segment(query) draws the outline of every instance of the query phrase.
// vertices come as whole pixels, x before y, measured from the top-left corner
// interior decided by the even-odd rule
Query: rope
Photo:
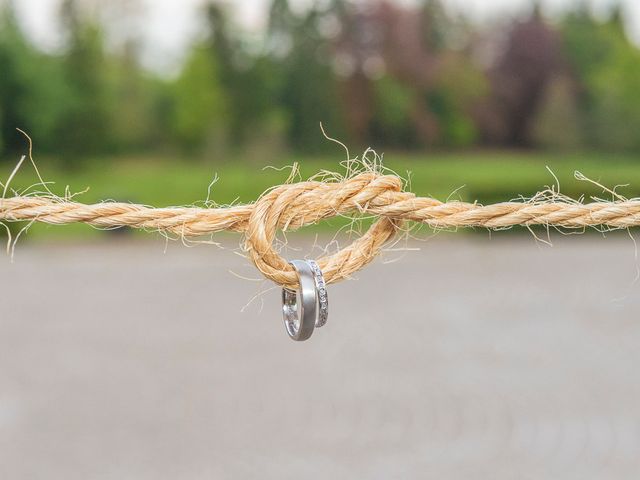
[[[297,282],[293,269],[272,247],[278,229],[291,230],[339,215],[365,214],[379,217],[366,233],[346,248],[318,260],[326,281],[332,283],[349,277],[376,257],[387,242],[393,238],[404,221],[418,222],[437,229],[464,227],[504,228],[518,225],[527,226],[539,225],[569,228],[604,226],[611,228],[626,228],[640,225],[640,200],[625,200],[584,204],[557,197],[546,198],[536,201],[508,202],[486,205],[456,201],[444,202],[403,191],[401,179],[395,176],[367,172],[336,182],[307,181],[277,186],[266,192],[253,204],[216,208],[177,207],[155,208],[133,204],[108,202],[89,205],[53,197],[35,196],[17,196],[0,200],[0,221],[35,221],[53,224],[85,223],[99,228],[131,227],[164,231],[187,237],[225,231],[244,232],[244,247],[250,259],[266,277],[281,285],[293,288]]]

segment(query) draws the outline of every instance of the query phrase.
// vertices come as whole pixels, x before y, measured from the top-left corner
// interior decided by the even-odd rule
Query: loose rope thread
[[[244,248],[249,257],[264,276],[283,286],[293,288],[298,284],[293,268],[274,250],[273,243],[278,230],[293,230],[337,215],[367,214],[378,218],[366,233],[345,248],[317,260],[327,283],[332,283],[349,277],[375,258],[406,221],[418,222],[436,229],[466,227],[500,228],[541,225],[552,227],[575,228],[602,226],[613,228],[626,228],[640,225],[640,200],[625,200],[584,204],[557,197],[518,202],[514,201],[487,205],[457,201],[443,202],[427,197],[417,197],[412,193],[404,191],[400,177],[372,172],[365,172],[340,181],[308,181],[280,185],[265,192],[255,203],[221,208],[172,207],[168,208],[153,208],[135,204],[108,202],[88,205],[53,197],[37,196],[17,196],[0,200],[0,221],[34,221],[60,225],[80,222],[102,228],[130,227],[163,231],[189,237],[224,231],[244,232]]]

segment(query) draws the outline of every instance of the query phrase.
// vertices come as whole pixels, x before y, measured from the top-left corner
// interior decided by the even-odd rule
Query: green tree
[[[113,148],[112,119],[109,88],[107,61],[104,48],[104,34],[99,24],[92,19],[82,14],[77,0],[64,0],[61,7],[61,18],[67,37],[66,52],[63,59],[64,80],[71,92],[58,129],[59,149],[71,163],[83,156],[105,152]]]
[[[472,118],[472,112],[477,104],[488,92],[488,80],[472,59],[470,44],[475,32],[469,23],[462,17],[454,17],[446,9],[441,0],[423,0],[420,8],[421,30],[424,50],[423,54],[431,58],[432,65],[428,80],[422,87],[422,105],[425,112],[422,116],[421,122],[427,124],[432,123],[434,132],[432,138],[423,138],[440,146],[454,147],[469,146],[478,140],[478,130]]]
[[[533,126],[533,139],[536,145],[543,148],[558,150],[578,150],[584,143],[580,113],[578,108],[575,82],[566,75],[560,75],[553,78],[545,92],[545,95],[535,119]]]
[[[24,149],[25,138],[17,132],[15,128],[20,128],[30,134],[35,142],[43,149],[51,149],[55,141],[53,131],[58,120],[64,96],[59,67],[55,59],[37,51],[25,37],[16,18],[12,2],[5,2],[0,10],[0,146],[11,152]]]
[[[207,42],[210,54],[218,67],[218,76],[229,106],[226,112],[226,124],[229,140],[233,146],[240,146],[245,144],[250,136],[255,136],[265,125],[269,121],[274,110],[273,99],[278,79],[277,69],[271,58],[263,53],[254,45],[250,45],[248,41],[236,34],[229,24],[229,18],[224,8],[218,2],[211,2],[206,7],[208,23],[208,35]]]
[[[413,114],[415,110],[416,98],[419,94],[416,90],[399,81],[390,75],[386,75],[373,81],[374,111],[371,129],[373,138],[382,143],[399,147],[405,147],[415,144],[417,140],[415,134]]]
[[[290,10],[284,0],[276,0],[271,10],[272,16],[270,24],[278,28],[269,32],[272,39],[284,44],[289,48],[277,51],[281,80],[278,85],[279,89],[276,99],[285,111],[287,137],[289,144],[297,150],[315,151],[325,149],[330,145],[322,135],[319,126],[321,121],[332,135],[341,136],[344,132],[341,115],[337,81],[330,64],[329,57],[330,43],[320,30],[320,24],[329,12],[312,8],[307,12],[297,16]]]
[[[595,18],[585,6],[565,17],[561,27],[566,55],[581,87],[579,101],[582,123],[583,137],[589,146],[611,150],[640,150],[640,132],[637,127],[640,123],[640,98],[637,94],[638,79],[640,78],[640,51],[629,39],[624,29],[620,7],[615,7],[607,21],[602,22]]]
[[[209,49],[205,46],[196,46],[191,51],[184,68],[174,87],[174,98],[173,127],[174,133],[181,146],[188,151],[193,152],[201,150],[214,133],[222,130],[227,106],[225,96],[220,84],[219,70]]]
[[[426,95],[426,101],[429,111],[437,118],[439,129],[439,144],[450,147],[461,147],[470,146],[478,140],[478,130],[472,118],[473,109],[486,95],[489,89],[487,80],[483,73],[476,67],[466,55],[452,52],[442,56],[440,69],[437,74],[433,85]]]
[[[113,141],[116,149],[120,151],[135,150],[149,147],[155,144],[154,130],[160,128],[160,121],[152,115],[153,105],[157,100],[157,93],[154,77],[142,69],[138,57],[138,44],[131,39],[124,44],[121,52],[109,62],[109,75],[108,100],[110,107],[108,112],[111,116],[109,123],[112,127]]]
[[[7,3],[0,14],[0,69],[2,73],[0,77],[0,145],[9,150],[15,150],[19,144],[17,140],[16,128],[30,129],[31,124],[25,107],[29,100],[28,69],[29,58],[33,53],[27,43],[17,23],[12,3]]]

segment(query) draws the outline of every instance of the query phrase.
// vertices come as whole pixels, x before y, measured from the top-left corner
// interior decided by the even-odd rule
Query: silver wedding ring
[[[282,292],[283,308],[283,317],[286,330],[291,339],[297,341],[303,341],[308,339],[312,335],[315,325],[317,310],[317,291],[313,273],[311,267],[306,261],[300,260],[294,260],[290,262],[295,270],[298,278],[299,287],[298,291],[296,291],[284,288]]]
[[[313,272],[317,291],[318,291],[318,313],[315,324],[315,328],[320,328],[326,324],[328,317],[328,298],[325,281],[322,273],[317,263],[313,260],[307,260],[308,264],[310,265]]]
[[[326,322],[328,314],[328,300],[325,281],[317,264],[313,261],[295,260],[290,262],[297,274],[299,286],[298,290],[283,289],[282,294],[283,308],[283,319],[288,336],[296,341],[305,341],[312,335],[314,328],[323,326]]]

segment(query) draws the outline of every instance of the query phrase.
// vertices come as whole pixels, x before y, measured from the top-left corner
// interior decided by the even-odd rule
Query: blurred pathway
[[[19,246],[14,263],[0,258],[0,478],[7,479],[282,479],[427,478],[460,479],[636,479],[640,468],[640,283],[634,283],[636,268],[633,244],[627,236],[561,238],[553,248],[535,245],[531,239],[498,234],[496,239],[442,237],[417,246],[423,248],[386,265],[379,261],[359,274],[360,279],[330,287],[330,323],[301,345],[287,339],[279,314],[279,291],[272,290],[244,311],[240,311],[261,286],[232,275],[257,276],[240,257],[213,247],[186,248],[173,243],[165,254],[161,243],[123,243],[65,247]]]

